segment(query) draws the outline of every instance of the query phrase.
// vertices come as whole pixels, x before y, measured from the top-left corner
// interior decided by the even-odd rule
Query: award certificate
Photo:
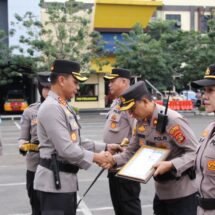
[[[162,148],[159,148],[143,145],[133,156],[121,169],[117,174],[118,177],[126,178],[132,180],[137,181],[143,183],[147,183],[149,179],[154,175],[155,170],[152,166],[159,161],[165,160],[169,154],[170,150]]]

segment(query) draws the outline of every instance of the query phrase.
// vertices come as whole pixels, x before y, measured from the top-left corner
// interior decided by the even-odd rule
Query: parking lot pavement
[[[2,120],[0,127],[1,136],[3,144],[3,156],[0,157],[0,215],[25,215],[30,214],[30,208],[25,187],[25,158],[18,153],[17,140],[19,133],[19,120]],[[112,215],[114,214],[109,194],[107,176],[106,178],[107,172],[104,172],[89,192],[84,200],[81,204],[78,210],[78,215],[84,214],[85,215]],[[87,113],[81,115],[81,121],[82,128],[81,132],[82,136],[93,139],[98,141],[102,141],[102,133],[106,116],[93,113],[95,114],[85,114]],[[143,214],[152,215],[152,202],[154,191],[153,180],[150,180],[146,185],[142,184],[141,197],[142,208]],[[94,165],[87,171],[82,170],[78,173],[79,183],[79,190],[78,195],[81,196],[101,169]],[[199,137],[202,130],[208,123],[214,120],[214,117],[191,116],[187,115],[188,119],[197,136]]]

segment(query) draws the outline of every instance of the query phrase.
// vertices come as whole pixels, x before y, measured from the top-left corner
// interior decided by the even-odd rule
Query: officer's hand
[[[118,152],[122,152],[123,150],[123,148],[118,144],[108,144],[107,147],[107,151],[111,153],[112,155]]]
[[[152,166],[156,169],[156,170],[154,174],[154,176],[161,175],[169,171],[173,168],[173,165],[171,161],[161,161]]]
[[[100,166],[104,168],[108,168],[110,166],[114,165],[113,163],[113,159],[112,155],[108,152],[101,152],[99,153],[94,153],[93,162],[97,163]]]
[[[112,155],[108,152],[107,151],[106,156],[108,160],[108,161],[101,164],[101,167],[105,169],[109,169],[113,167],[116,163],[116,161]]]

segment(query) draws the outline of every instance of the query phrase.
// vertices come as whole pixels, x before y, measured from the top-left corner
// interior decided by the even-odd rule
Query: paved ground
[[[17,147],[17,140],[19,133],[19,120],[2,120],[0,128],[3,144],[3,155],[0,159],[0,215],[13,215],[30,214],[30,209],[25,188],[25,158],[18,154]],[[86,197],[78,210],[78,215],[84,214],[87,215],[93,214],[94,215],[110,215],[114,214],[110,200],[107,183],[106,173],[105,171],[98,181]],[[91,114],[85,114],[87,113],[81,115],[82,135],[83,136],[97,140],[102,140],[102,132],[105,119],[105,115]],[[154,193],[153,180],[152,180],[147,184],[142,186],[141,197],[143,213],[141,214],[152,215],[152,201]],[[79,171],[79,196],[81,196],[94,178],[98,173],[101,170],[95,166],[92,166],[89,171]],[[193,129],[198,137],[205,126],[210,122],[214,120],[214,117],[198,116],[187,115]]]

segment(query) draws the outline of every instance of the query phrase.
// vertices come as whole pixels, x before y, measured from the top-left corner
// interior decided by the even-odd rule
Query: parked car
[[[175,100],[183,100],[183,98],[175,91],[163,91],[164,99],[167,99],[169,94],[170,94],[169,99],[170,101]]]
[[[6,96],[6,98],[4,104],[4,111],[7,112],[21,112],[25,110],[28,106],[28,103],[26,98],[25,95],[22,90],[9,90]]]
[[[180,93],[182,97],[186,100],[195,100],[196,101],[197,100],[196,93],[194,91],[190,90],[185,90]]]

